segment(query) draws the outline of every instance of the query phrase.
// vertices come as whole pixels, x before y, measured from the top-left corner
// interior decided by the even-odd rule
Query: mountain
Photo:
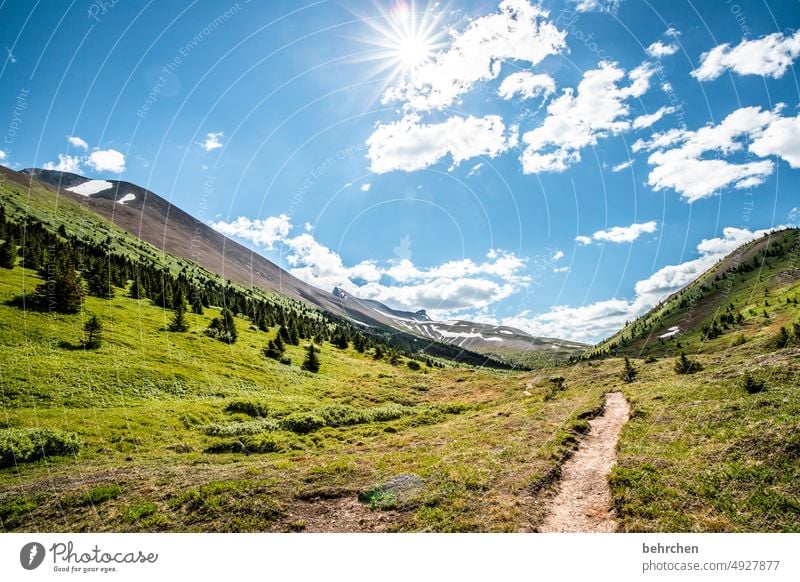
[[[393,326],[422,337],[510,361],[528,365],[559,362],[567,360],[571,356],[581,354],[589,348],[586,344],[551,338],[533,336],[521,330],[512,327],[473,322],[464,320],[438,321],[432,320],[423,309],[415,312],[395,310],[375,300],[358,299],[341,289],[336,288],[333,293],[345,302],[356,302],[363,308],[371,309],[377,317],[391,320]]]
[[[589,347],[579,343],[549,338],[536,337],[514,328],[462,321],[432,321],[422,309],[415,312],[397,311],[377,301],[358,298],[338,287],[329,293],[302,281],[260,255],[223,235],[155,193],[130,182],[115,180],[95,180],[76,174],[28,167],[19,173],[77,202],[139,238],[170,254],[188,259],[216,274],[244,285],[261,287],[313,305],[362,325],[403,332],[458,348],[502,359],[511,363],[528,365],[545,361],[562,361],[575,354],[583,353]]]
[[[594,357],[606,355],[655,356],[683,351],[694,353],[712,352],[727,349],[732,345],[753,340],[769,343],[782,327],[791,328],[798,315],[797,302],[800,297],[800,269],[797,263],[797,254],[800,247],[800,229],[789,228],[769,233],[736,249],[691,283],[595,347],[589,355]]]

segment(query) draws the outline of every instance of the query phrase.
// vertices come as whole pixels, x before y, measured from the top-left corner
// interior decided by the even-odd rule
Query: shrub
[[[785,327],[781,325],[778,335],[773,338],[770,346],[774,349],[782,349],[788,346],[790,339],[789,333]]]
[[[270,411],[265,403],[250,401],[232,401],[226,406],[225,411],[232,413],[243,413],[253,417],[266,417]]]
[[[80,450],[82,444],[78,436],[73,433],[64,432],[48,428],[34,428],[32,429],[12,429],[0,430],[0,468],[10,467],[23,462],[32,462],[50,456],[74,455]]]
[[[313,432],[325,426],[325,420],[319,416],[306,412],[294,413],[280,420],[280,427],[285,430],[299,434],[304,434]]]
[[[691,374],[696,372],[702,370],[702,365],[698,361],[687,358],[684,352],[681,352],[675,364],[674,369],[678,374]]]
[[[279,362],[284,365],[290,366],[292,362],[291,357],[285,355],[280,358]]]
[[[121,494],[122,490],[120,486],[115,484],[110,485],[101,485],[85,493],[77,499],[77,505],[96,505],[115,498]]]
[[[348,405],[334,404],[336,405],[327,406],[319,410],[319,414],[324,420],[327,425],[333,427],[348,426],[366,423],[370,420],[368,416],[364,411]]]
[[[102,333],[103,327],[101,322],[96,315],[92,315],[86,322],[83,327],[84,332],[87,334],[83,344],[86,349],[98,349],[102,343]]]
[[[749,394],[754,394],[762,392],[766,390],[766,386],[763,381],[752,377],[749,372],[746,371],[743,375],[740,381],[742,388]]]
[[[421,368],[420,364],[417,361],[413,360],[408,360],[407,364],[408,368],[412,370],[413,371],[419,371]]]
[[[622,372],[621,377],[624,382],[630,383],[634,381],[638,373],[636,369],[631,363],[627,356],[624,359],[624,367]]]
[[[280,428],[279,423],[273,419],[260,419],[255,421],[243,422],[213,423],[205,425],[200,428],[203,433],[209,436],[215,436],[226,437],[248,435],[258,434],[263,432],[279,430]]]
[[[396,404],[391,404],[376,408],[369,411],[372,420],[378,422],[383,422],[397,419],[414,412],[413,408]]]

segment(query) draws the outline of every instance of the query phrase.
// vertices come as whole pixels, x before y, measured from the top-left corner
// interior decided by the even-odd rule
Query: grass
[[[795,344],[775,350],[773,337],[797,320],[798,281],[785,262],[773,259],[760,270],[736,276],[735,286],[708,287],[696,325],[677,340],[652,344],[639,338],[618,351],[629,356],[638,374],[625,383],[621,358],[610,358],[528,372],[476,370],[464,366],[415,370],[327,344],[320,348],[320,374],[302,372],[303,346],[286,346],[290,365],[263,358],[261,350],[277,331],[260,332],[238,317],[239,341],[229,346],[202,333],[219,309],[189,316],[188,333],[166,332],[172,313],[127,297],[123,288],[110,300],[87,298],[83,315],[21,311],[13,300],[41,283],[37,273],[18,267],[0,272],[0,527],[4,531],[300,531],[349,528],[400,531],[515,531],[536,529],[564,463],[588,429],[588,419],[600,412],[604,393],[621,389],[632,404],[632,417],[621,433],[618,463],[609,479],[622,531],[798,531],[800,525],[800,367]],[[57,211],[70,233],[93,228],[99,241],[108,237],[131,257],[156,252],[106,223],[97,231],[67,199]],[[744,319],[717,338],[703,341],[698,328],[731,302]],[[64,349],[80,342],[86,312],[102,319],[105,339],[98,350]],[[44,196],[8,193],[10,214],[26,209],[45,219],[54,213]],[[402,503],[382,486],[401,475],[419,484],[419,491]],[[686,314],[665,304],[652,316],[654,329],[672,326]],[[675,373],[675,359],[682,349],[701,365],[688,374]],[[751,394],[740,378],[745,371],[767,389]],[[190,263],[170,257],[161,257],[175,273]],[[347,505],[361,494],[365,504]],[[797,232],[782,235],[787,246]],[[361,512],[348,521],[346,511]]]

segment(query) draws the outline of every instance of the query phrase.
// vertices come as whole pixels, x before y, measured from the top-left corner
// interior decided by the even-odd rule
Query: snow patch
[[[90,196],[113,187],[113,183],[103,180],[90,180],[66,189],[67,190],[83,196]]]
[[[136,199],[135,195],[131,193],[127,193],[121,198],[116,201],[118,204],[122,204],[123,206],[126,202],[130,202],[135,200]]]
[[[677,335],[681,332],[681,330],[679,326],[674,326],[670,328],[669,328],[667,332],[659,336],[660,339],[665,339],[673,337]]]

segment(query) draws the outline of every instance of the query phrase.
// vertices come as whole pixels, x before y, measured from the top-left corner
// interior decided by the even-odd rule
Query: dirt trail
[[[613,532],[616,528],[615,518],[607,476],[616,461],[616,446],[622,426],[628,421],[630,409],[628,403],[621,392],[607,393],[604,414],[590,421],[591,430],[574,455],[564,464],[559,491],[543,523],[538,528],[540,532]]]

